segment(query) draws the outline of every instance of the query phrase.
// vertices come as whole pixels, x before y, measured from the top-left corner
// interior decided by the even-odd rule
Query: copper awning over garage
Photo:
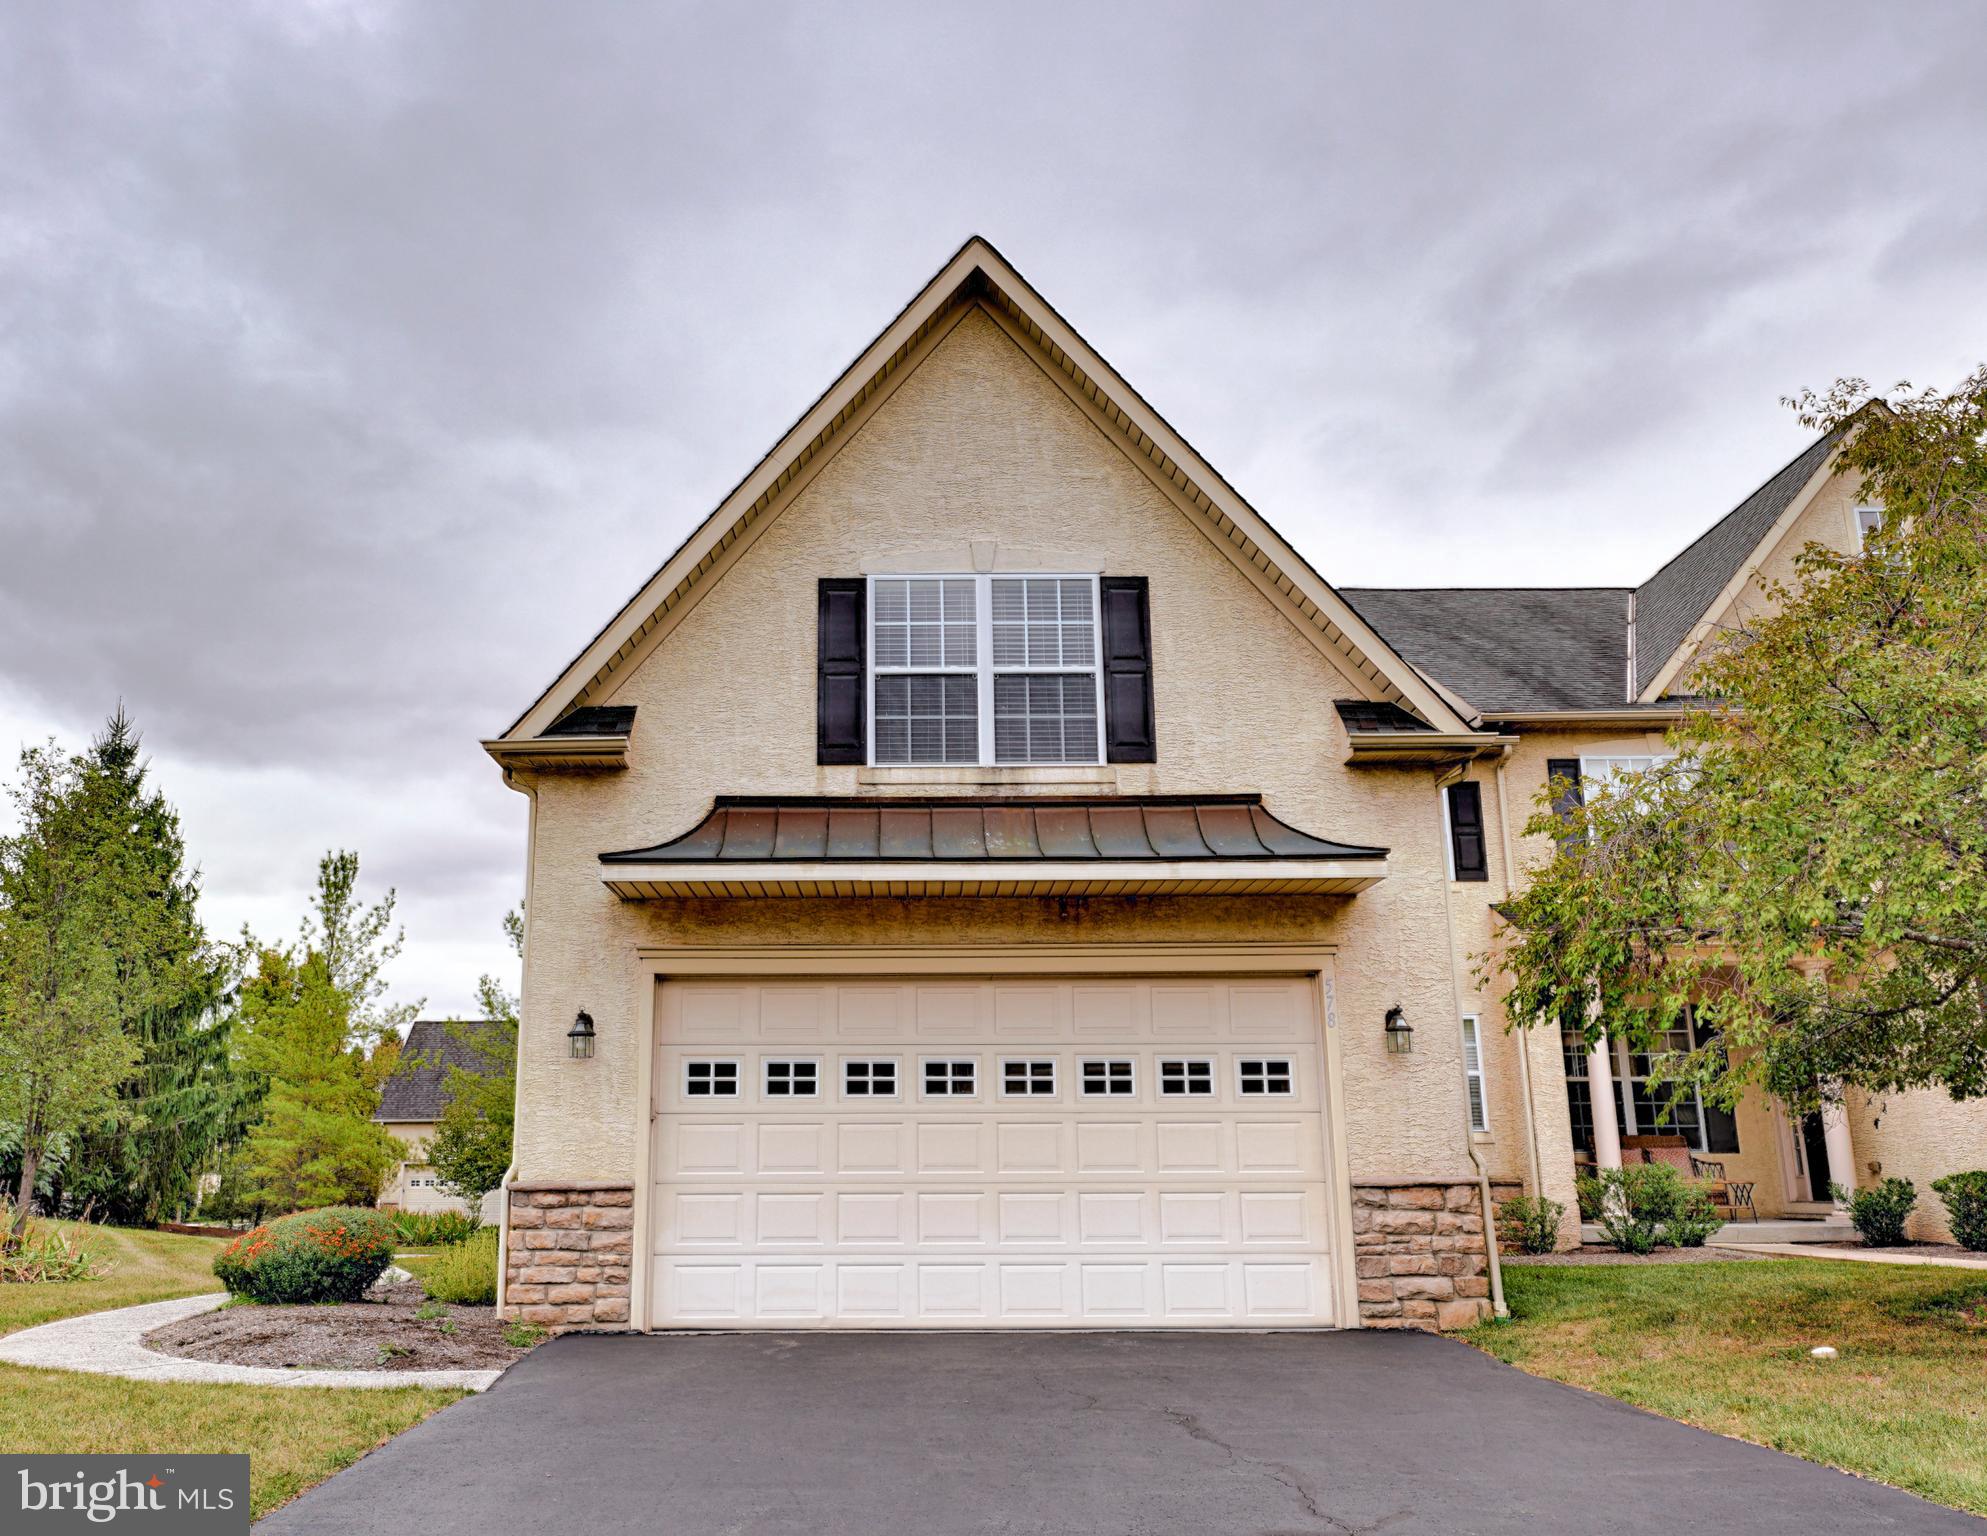
[[[702,822],[677,838],[647,848],[602,854],[603,882],[624,897],[831,895],[1056,895],[1089,894],[1357,892],[1385,877],[1387,849],[1339,843],[1302,832],[1269,813],[1256,795],[1026,799],[774,797],[720,797]]]

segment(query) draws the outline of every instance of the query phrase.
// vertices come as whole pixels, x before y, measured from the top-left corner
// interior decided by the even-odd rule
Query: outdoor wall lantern
[[[588,1012],[582,1008],[576,1015],[573,1025],[568,1034],[570,1056],[574,1059],[588,1059],[594,1056],[595,1038],[594,1021]]]
[[[1397,1003],[1386,1012],[1384,1027],[1387,1049],[1390,1054],[1403,1055],[1411,1053],[1413,1048],[1413,1030],[1406,1018],[1404,1009]]]

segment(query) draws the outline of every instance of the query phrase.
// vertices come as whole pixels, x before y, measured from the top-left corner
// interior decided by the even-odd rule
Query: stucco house
[[[1335,591],[991,246],[971,239],[507,731],[483,745],[530,804],[517,1134],[504,1219],[503,1306],[556,1328],[1460,1327],[1489,1310],[1498,1281],[1488,1210],[1522,1187],[1572,1204],[1576,1144],[1612,1156],[1597,1065],[1541,1032],[1510,1034],[1468,960],[1490,942],[1491,906],[1528,853],[1516,834],[1553,763],[1580,758],[1584,772],[1659,750],[1676,656],[1743,596],[1741,572],[1850,508],[1812,454],[1779,478],[1798,479],[1637,591],[1507,594]],[[1893,1162],[1941,1107],[1870,1112],[1849,1158]],[[1766,1108],[1728,1159],[1777,1157]],[[1760,1177],[1762,1207],[1803,1193]]]
[[[415,1212],[468,1211],[467,1202],[443,1189],[435,1169],[426,1162],[426,1149],[436,1130],[446,1102],[444,1092],[450,1066],[479,1071],[484,1065],[474,1031],[483,1027],[483,1021],[451,1024],[438,1020],[423,1020],[412,1023],[395,1069],[381,1088],[381,1102],[373,1118],[406,1146],[407,1155],[391,1172],[379,1197],[380,1208]]]

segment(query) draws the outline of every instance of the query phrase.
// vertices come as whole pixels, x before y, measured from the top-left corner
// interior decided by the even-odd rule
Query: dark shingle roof
[[[1818,439],[1636,590],[1638,694],[1667,662],[1807,482],[1824,463],[1836,440],[1836,433]]]
[[[1341,844],[1299,831],[1267,812],[1255,794],[1010,800],[811,797],[718,797],[710,814],[690,831],[653,847],[602,854],[604,864],[705,864],[727,862],[843,862],[1299,859],[1380,859],[1385,848]]]
[[[1339,588],[1340,593],[1413,666],[1485,713],[1619,708],[1625,702],[1628,588],[1463,588],[1399,589]]]
[[[567,713],[544,731],[545,736],[626,735],[631,730],[636,711],[636,706],[582,706]]]
[[[466,1021],[453,1026],[438,1020],[423,1020],[412,1023],[395,1071],[382,1087],[380,1106],[373,1119],[383,1122],[420,1122],[438,1120],[444,1107],[443,1094],[449,1066],[458,1066],[470,1070],[486,1070],[491,1065],[478,1045],[479,1033],[493,1029],[496,1021]],[[466,1033],[469,1038],[458,1038],[458,1032]]]
[[[1414,731],[1432,732],[1432,727],[1397,704],[1390,701],[1372,701],[1353,699],[1335,700],[1335,709],[1349,732],[1358,733]]]

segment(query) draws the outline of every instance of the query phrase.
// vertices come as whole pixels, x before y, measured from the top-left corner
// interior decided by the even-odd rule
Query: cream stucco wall
[[[638,1102],[639,946],[676,944],[1080,943],[1105,940],[1304,941],[1337,945],[1337,1014],[1342,1031],[1350,1169],[1354,1178],[1466,1178],[1454,952],[1447,932],[1441,831],[1431,769],[1351,769],[1332,700],[1360,691],[1061,390],[1022,346],[977,309],[951,330],[678,624],[595,701],[638,705],[629,769],[609,776],[519,775],[536,792],[516,1160],[523,1179],[630,1178],[647,1112]],[[1120,792],[1262,792],[1274,812],[1309,832],[1392,848],[1389,879],[1354,898],[622,903],[601,887],[597,854],[675,836],[701,818],[717,793],[857,793],[859,770],[814,765],[816,578],[894,567],[970,569],[972,542],[991,542],[1029,564],[1149,578],[1159,762],[1103,774]],[[1411,1058],[1385,1054],[1381,1019],[1397,1001],[1421,1024]],[[599,1040],[593,1061],[570,1061],[564,1034],[578,1007],[593,1014]]]
[[[1954,1172],[1987,1168],[1987,1101],[1956,1102],[1941,1090],[1920,1090],[1884,1095],[1850,1094],[1850,1120],[1857,1154],[1859,1179],[1871,1182],[1887,1176],[1912,1179],[1920,1194],[1908,1228],[1911,1238],[1926,1241],[1951,1241],[1951,1232],[1944,1203],[1930,1188],[1932,1180]]]

